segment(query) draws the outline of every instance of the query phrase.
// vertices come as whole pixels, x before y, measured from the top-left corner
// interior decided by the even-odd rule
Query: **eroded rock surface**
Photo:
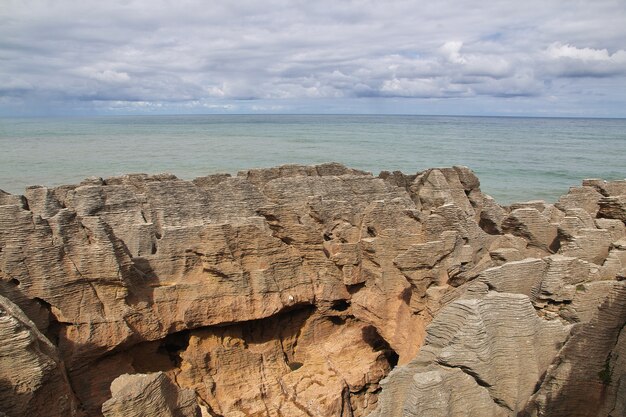
[[[502,416],[515,415],[525,404],[567,337],[569,328],[558,321],[546,321],[537,316],[527,296],[517,294],[488,292],[479,298],[465,298],[457,300],[441,310],[428,328],[425,344],[418,356],[404,369],[394,370],[383,385],[383,392],[378,409],[372,416],[429,416],[433,415],[486,416]],[[436,396],[444,396],[444,401],[431,402],[433,392],[441,392]],[[456,391],[451,381],[456,379],[462,389]],[[460,377],[459,370],[471,378]]]
[[[200,409],[195,399],[194,391],[181,389],[174,385],[162,372],[151,374],[139,374],[131,375],[125,374],[115,379],[111,385],[111,392],[112,398],[105,402],[102,407],[104,417],[126,417],[130,416],[143,417],[159,416],[164,417],[201,417]]]
[[[10,415],[28,405],[19,398],[45,398],[49,389],[64,393],[63,415],[141,415],[132,410],[150,410],[148,415],[259,416],[472,415],[588,415],[585,410],[601,410],[605,417],[625,408],[623,281],[626,277],[625,181],[586,180],[581,187],[574,187],[554,205],[536,201],[502,207],[480,191],[478,178],[465,167],[431,169],[412,175],[384,172],[378,177],[334,163],[315,166],[288,166],[208,176],[185,182],[168,173],[154,176],[136,174],[106,179],[90,178],[80,184],[55,188],[31,187],[21,197],[0,192],[0,293],[13,303],[5,331],[13,352],[25,352],[26,382],[6,378],[0,400],[0,411]],[[589,392],[590,405],[569,409],[567,398]],[[573,374],[586,350],[594,357]],[[46,417],[61,413],[50,407],[37,414]],[[22,389],[23,397],[8,396]],[[576,383],[585,374],[589,383]]]
[[[77,409],[77,402],[69,384],[63,363],[55,346],[37,329],[32,321],[11,301],[0,295],[0,365],[0,409],[8,416],[79,416]]]

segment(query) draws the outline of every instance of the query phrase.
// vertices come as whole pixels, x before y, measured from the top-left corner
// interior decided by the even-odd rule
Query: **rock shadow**
[[[516,415],[520,417],[529,417],[541,412],[554,417],[578,416],[582,417],[613,416],[611,413],[616,403],[620,381],[626,374],[626,369],[616,369],[618,351],[626,352],[626,346],[621,346],[617,343],[625,344],[626,338],[622,333],[626,325],[626,285],[617,285],[611,290],[593,318],[588,322],[575,325],[569,338],[564,345],[554,363],[554,367],[550,368],[535,394],[520,413]]]

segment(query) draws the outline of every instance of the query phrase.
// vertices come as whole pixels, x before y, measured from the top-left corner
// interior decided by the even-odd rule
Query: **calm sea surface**
[[[206,116],[120,116],[66,119],[0,119],[0,189],[13,193],[21,193],[26,186],[38,184],[48,186],[75,183],[90,175],[105,177],[127,173],[152,173],[169,172],[186,179],[218,172],[235,173],[239,170],[291,163],[314,164],[335,161],[376,174],[382,170],[400,170],[408,174],[434,167],[465,165],[473,169],[481,180],[481,188],[502,203],[538,199],[552,201],[585,178],[625,179],[626,175],[626,119],[503,118],[499,117],[270,115],[210,115]]]

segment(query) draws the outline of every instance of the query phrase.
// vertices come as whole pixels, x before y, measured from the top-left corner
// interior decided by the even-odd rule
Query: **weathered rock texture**
[[[0,411],[7,415],[166,416],[518,416],[617,416],[626,408],[625,288],[626,268],[625,183],[588,180],[552,205],[536,201],[502,207],[480,191],[478,178],[465,167],[432,169],[413,175],[384,172],[377,177],[336,164],[313,166],[286,166],[183,181],[171,175],[131,175],[106,179],[91,178],[78,185],[54,188],[30,187],[22,197],[0,192],[0,294],[0,330],[6,342],[0,365]]]
[[[161,372],[148,375],[142,374],[129,375],[125,374],[115,379],[111,385],[112,398],[105,402],[102,407],[102,411],[105,417],[121,417],[134,416],[149,417],[153,416],[172,417],[200,417],[200,409],[195,399],[195,393],[191,390],[184,390],[179,388]]]
[[[592,185],[573,189],[554,206],[543,207],[536,202],[511,206],[511,213],[491,230],[501,230],[522,238],[529,248],[558,253],[546,256],[525,252],[533,257],[517,255],[522,246],[490,251],[503,264],[483,270],[473,281],[462,285],[447,296],[450,303],[440,310],[428,327],[426,340],[418,355],[408,364],[394,369],[381,384],[383,388],[378,407],[371,417],[394,416],[623,416],[626,411],[626,365],[624,361],[626,312],[626,252],[623,214],[613,204],[610,210],[600,211],[602,201],[619,201],[608,190],[624,193],[622,182],[608,183],[595,180]]]
[[[375,416],[391,416],[412,415],[421,416],[442,415],[497,416],[516,415],[534,391],[536,385],[563,344],[569,329],[558,321],[546,321],[537,316],[527,296],[516,294],[488,292],[457,300],[444,308],[429,326],[425,345],[415,359],[407,366],[395,369],[384,386],[383,398]],[[431,402],[433,393],[442,398],[435,403]],[[459,371],[467,374],[463,378]],[[453,389],[457,383],[460,389]]]
[[[0,387],[0,410],[10,416],[46,415],[55,416],[77,416],[77,404],[66,375],[65,369],[55,346],[45,337],[16,305],[6,298],[0,295],[0,368],[1,372]]]

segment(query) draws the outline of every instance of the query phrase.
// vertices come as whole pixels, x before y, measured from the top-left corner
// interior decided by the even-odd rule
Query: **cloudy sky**
[[[145,114],[166,113],[364,113],[626,117],[626,0],[425,1],[257,0],[220,1],[166,0],[0,0],[0,115]]]

